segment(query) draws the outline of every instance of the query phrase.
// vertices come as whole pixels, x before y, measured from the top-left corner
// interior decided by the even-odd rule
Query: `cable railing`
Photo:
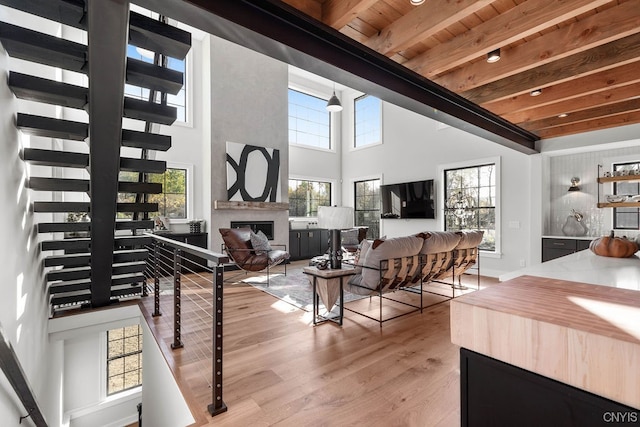
[[[222,369],[223,351],[223,285],[224,265],[230,262],[226,255],[146,232],[145,235],[152,237],[154,242],[146,248],[150,251],[145,274],[147,285],[152,284],[154,297],[154,308],[152,316],[160,316],[160,296],[173,293],[173,336],[172,349],[182,348],[184,344],[182,340],[182,300],[184,296],[195,303],[190,305],[190,315],[197,318],[197,324],[207,324],[210,318],[212,324],[212,351],[210,356],[200,348],[200,359],[212,357],[212,372],[211,381],[207,380],[208,385],[212,390],[212,402],[208,407],[209,413],[214,416],[227,410],[222,397],[223,389],[222,385],[223,373]],[[183,295],[182,290],[183,286],[188,288],[188,295]],[[197,334],[203,331],[189,331]],[[209,337],[204,336],[202,342]]]

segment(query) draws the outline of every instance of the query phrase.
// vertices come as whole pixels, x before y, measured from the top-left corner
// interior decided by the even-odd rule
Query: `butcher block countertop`
[[[451,335],[453,343],[476,352],[630,406],[640,410],[640,291],[549,278],[524,275],[485,289],[451,300]]]

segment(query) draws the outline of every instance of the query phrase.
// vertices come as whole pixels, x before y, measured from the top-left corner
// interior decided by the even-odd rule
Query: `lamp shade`
[[[352,228],[354,224],[354,218],[353,220],[354,212],[352,207],[318,206],[318,227],[331,230],[336,229],[338,230]]]
[[[342,110],[343,108],[340,101],[337,97],[334,90],[332,97],[331,95],[331,97],[328,101],[326,108],[328,111],[333,112],[338,112]]]

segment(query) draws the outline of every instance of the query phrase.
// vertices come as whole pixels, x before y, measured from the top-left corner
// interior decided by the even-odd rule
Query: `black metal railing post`
[[[158,241],[154,240],[153,243],[153,257],[154,255],[153,264],[154,292],[154,311],[152,315],[154,317],[161,316],[162,314],[160,311],[160,283],[158,266],[159,254],[159,245]]]
[[[159,316],[159,299],[160,291],[159,287],[160,273],[164,277],[168,276],[171,265],[169,254],[173,254],[174,304],[174,340],[171,345],[172,349],[184,347],[181,338],[181,280],[184,254],[190,254],[205,258],[213,263],[212,270],[213,274],[212,285],[213,298],[212,305],[212,370],[212,402],[207,408],[210,414],[214,416],[227,411],[227,407],[222,398],[223,386],[223,298],[224,265],[229,262],[229,257],[221,253],[215,253],[205,249],[157,235],[144,233],[154,239],[154,265],[148,267],[153,269],[155,284],[156,310]],[[167,269],[161,269],[160,262],[161,252],[167,252],[165,265]],[[189,280],[189,276],[185,276],[185,280]],[[189,272],[188,268],[184,267],[185,271]]]
[[[223,296],[223,279],[224,267],[219,264],[214,267],[214,280],[213,287],[214,291],[213,296],[214,300],[213,309],[213,314],[212,369],[212,402],[208,407],[209,413],[214,416],[227,411],[227,407],[222,398],[223,394]]]
[[[172,349],[182,348],[183,344],[181,340],[181,267],[181,262],[182,250],[175,248],[174,251],[173,270],[174,282],[174,294],[173,298],[174,302],[174,339],[171,345]]]

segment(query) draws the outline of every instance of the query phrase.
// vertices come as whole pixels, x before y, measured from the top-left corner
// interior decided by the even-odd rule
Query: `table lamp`
[[[340,269],[342,257],[341,238],[341,230],[352,228],[354,223],[354,217],[353,208],[349,207],[323,206],[318,206],[318,227],[328,229],[330,233],[330,239],[329,243],[330,253],[330,269]]]

